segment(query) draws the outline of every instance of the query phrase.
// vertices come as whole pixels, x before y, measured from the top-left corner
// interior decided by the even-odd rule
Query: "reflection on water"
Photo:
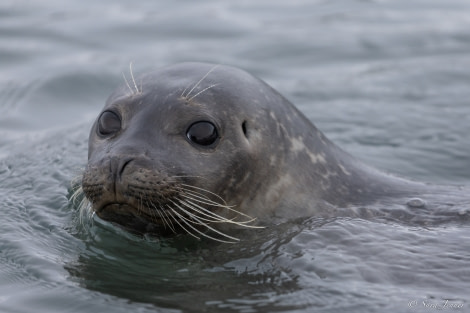
[[[0,172],[0,312],[80,312],[222,312],[312,312],[426,312],[448,300],[465,311],[468,305],[469,224],[465,219],[427,226],[412,223],[340,217],[291,221],[267,229],[241,232],[242,243],[234,245],[197,242],[184,236],[162,241],[138,238],[95,221],[94,225],[81,226],[76,208],[68,202],[72,179],[79,176],[86,163],[88,130],[108,95],[121,81],[132,60],[137,73],[181,61],[205,61],[237,65],[262,78],[294,102],[331,140],[373,166],[418,180],[434,183],[469,185],[470,81],[470,4],[463,0],[437,1],[261,1],[253,2],[187,1],[179,3],[146,1],[138,3],[77,1],[66,4],[52,0],[40,2],[4,1],[0,4]]]

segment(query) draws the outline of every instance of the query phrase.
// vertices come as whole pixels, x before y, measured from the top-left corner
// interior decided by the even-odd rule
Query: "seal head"
[[[312,216],[336,216],[336,208],[360,207],[375,203],[395,203],[397,198],[403,199],[403,205],[430,189],[424,185],[388,176],[361,163],[329,141],[314,125],[287,100],[264,82],[237,68],[200,63],[183,63],[163,68],[135,79],[132,84],[123,85],[110,96],[91,130],[89,141],[88,165],[83,175],[82,188],[94,211],[99,217],[140,233],[151,232],[164,234],[182,231],[198,237],[203,236],[230,241],[236,239],[224,233],[223,228],[234,226],[251,226],[254,221]]]
[[[229,67],[204,64],[187,63],[165,68],[136,79],[138,88],[132,92],[124,85],[110,96],[103,110],[94,124],[90,133],[88,163],[82,182],[83,189],[97,216],[140,232],[154,231],[162,233],[180,228],[192,233],[197,229],[217,225],[249,225],[253,220],[244,203],[251,203],[267,190],[277,175],[271,169],[281,166],[284,147],[266,139],[265,134],[280,133],[277,122],[270,116],[269,103],[276,102],[280,104],[285,100],[267,85],[243,71]],[[272,193],[271,202],[279,196]],[[267,156],[266,151],[272,151],[272,156]]]

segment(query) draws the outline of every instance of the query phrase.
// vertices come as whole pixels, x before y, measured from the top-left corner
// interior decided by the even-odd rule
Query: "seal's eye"
[[[205,121],[201,121],[192,124],[188,129],[186,134],[188,139],[192,142],[204,146],[208,146],[214,144],[218,138],[218,133],[216,127],[210,122]]]
[[[121,129],[121,120],[119,116],[115,113],[111,111],[104,111],[100,116],[98,120],[98,133],[101,135],[105,136],[113,134],[117,132]]]

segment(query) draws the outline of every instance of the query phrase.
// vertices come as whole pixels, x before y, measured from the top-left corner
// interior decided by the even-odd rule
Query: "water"
[[[110,92],[120,83],[132,60],[136,73],[182,61],[204,61],[236,65],[262,78],[295,103],[327,136],[352,154],[381,169],[417,180],[440,184],[470,185],[470,104],[470,2],[461,0],[435,1],[236,1],[159,1],[121,2],[103,1],[7,1],[0,3],[0,312],[397,312],[468,311],[470,283],[470,228],[467,222],[446,224],[430,227],[344,218],[290,221],[269,229],[243,232],[241,244],[231,245],[197,242],[187,238],[162,241],[138,238],[99,222],[88,228],[80,224],[75,207],[69,203],[71,182],[86,164],[88,130]]]

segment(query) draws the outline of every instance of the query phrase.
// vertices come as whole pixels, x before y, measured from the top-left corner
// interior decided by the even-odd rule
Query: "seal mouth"
[[[168,232],[167,231],[163,224],[162,220],[156,215],[150,215],[147,208],[137,208],[127,203],[120,203],[109,203],[94,209],[97,215],[102,219],[118,225],[133,233],[145,234],[146,233],[156,233],[160,234]]]
[[[229,224],[234,228],[263,228],[263,226],[251,225],[256,219],[233,208],[233,205],[228,205],[222,197],[206,189],[196,186],[181,184],[177,194],[168,195],[155,192],[150,193],[144,188],[140,188],[144,191],[137,193],[124,193],[130,201],[103,201],[104,194],[110,192],[101,185],[95,184],[87,184],[82,182],[82,186],[76,190],[71,198],[75,199],[81,195],[86,195],[80,203],[80,212],[85,213],[95,213],[98,218],[111,223],[132,233],[139,235],[171,236],[186,233],[199,240],[203,237],[220,242],[231,243],[239,242],[239,239],[226,233]],[[170,187],[162,187],[164,192]]]

